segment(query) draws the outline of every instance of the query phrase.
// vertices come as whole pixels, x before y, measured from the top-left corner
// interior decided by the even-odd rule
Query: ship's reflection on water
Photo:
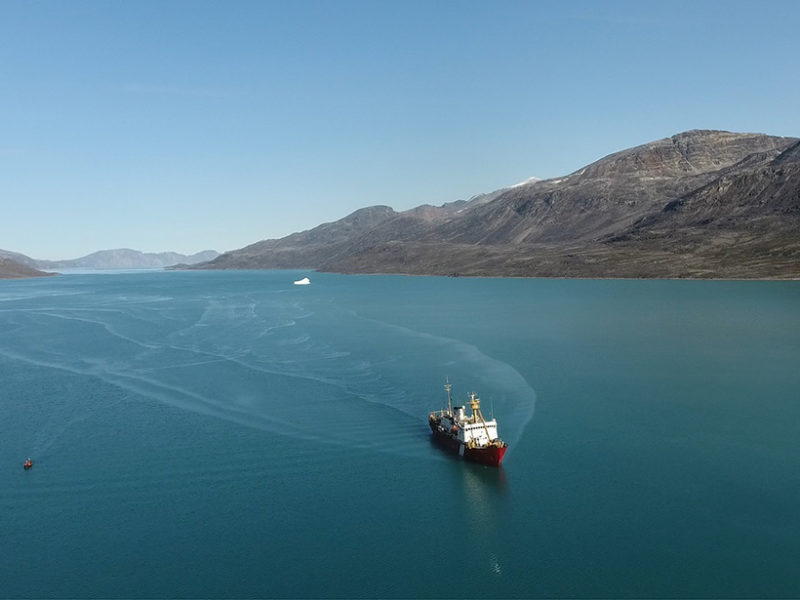
[[[478,565],[484,564],[491,575],[502,576],[503,572],[502,550],[498,528],[502,521],[501,517],[507,499],[508,489],[506,474],[502,467],[488,467],[484,465],[462,462],[461,467],[465,504],[464,512],[468,528],[469,542],[473,552],[477,553],[480,557]]]

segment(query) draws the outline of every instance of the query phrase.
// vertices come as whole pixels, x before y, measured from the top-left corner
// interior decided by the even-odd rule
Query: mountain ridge
[[[24,261],[16,260],[8,255],[26,256],[15,253],[0,251],[0,279],[16,279],[53,276],[55,273],[45,272],[31,266]]]
[[[0,249],[0,278],[16,278],[46,276],[56,274],[43,271],[43,269],[60,269],[81,268],[101,270],[106,269],[127,269],[164,268],[182,263],[189,265],[207,261],[220,255],[215,250],[206,250],[190,255],[186,255],[174,252],[146,253],[129,249],[101,250],[76,259],[60,260],[37,260],[20,253]]]
[[[79,258],[53,261],[47,260],[35,260],[38,267],[51,269],[64,268],[111,269],[130,269],[163,268],[181,263],[190,265],[211,260],[220,254],[213,250],[206,250],[190,255],[173,252],[147,253],[126,248],[100,250]]]
[[[340,220],[275,240],[265,240],[226,254],[193,268],[298,268],[349,273],[389,273],[486,276],[595,277],[800,278],[800,139],[712,130],[693,130],[613,153],[563,177],[531,181],[439,207],[424,205],[400,213],[382,204],[361,209]]]

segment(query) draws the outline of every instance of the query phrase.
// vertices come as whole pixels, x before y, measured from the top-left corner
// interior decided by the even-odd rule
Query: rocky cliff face
[[[486,275],[491,276],[645,277],[800,277],[800,143],[797,139],[714,131],[692,131],[610,155],[565,177],[519,185],[470,202],[434,207],[422,207],[397,214],[388,207],[365,208],[342,220],[278,240],[269,240],[222,256],[202,268],[311,268],[340,272]]]

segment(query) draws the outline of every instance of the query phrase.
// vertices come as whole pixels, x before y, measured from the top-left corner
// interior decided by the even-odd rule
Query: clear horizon
[[[800,137],[800,75],[796,63],[795,35],[800,26],[800,3],[782,1],[760,6],[745,2],[672,3],[512,2],[252,2],[22,3],[0,0],[0,83],[2,206],[0,248],[45,260],[75,259],[100,250],[121,248],[191,254],[210,248],[222,252],[332,222],[368,205],[386,204],[399,211],[423,204],[440,205],[534,178],[563,176],[609,154],[692,129],[712,129]]]

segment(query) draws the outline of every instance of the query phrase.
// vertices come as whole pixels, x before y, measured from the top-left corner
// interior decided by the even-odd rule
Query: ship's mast
[[[449,379],[447,379],[446,382],[445,386],[444,386],[447,393],[448,401],[448,414],[452,415],[451,393],[451,384],[449,383]]]
[[[476,396],[475,392],[472,392],[470,396],[470,406],[473,412],[472,419],[473,423],[477,423],[477,419],[479,418],[485,429],[487,436],[490,442],[493,441],[490,434],[482,413],[480,409],[480,400]]]

